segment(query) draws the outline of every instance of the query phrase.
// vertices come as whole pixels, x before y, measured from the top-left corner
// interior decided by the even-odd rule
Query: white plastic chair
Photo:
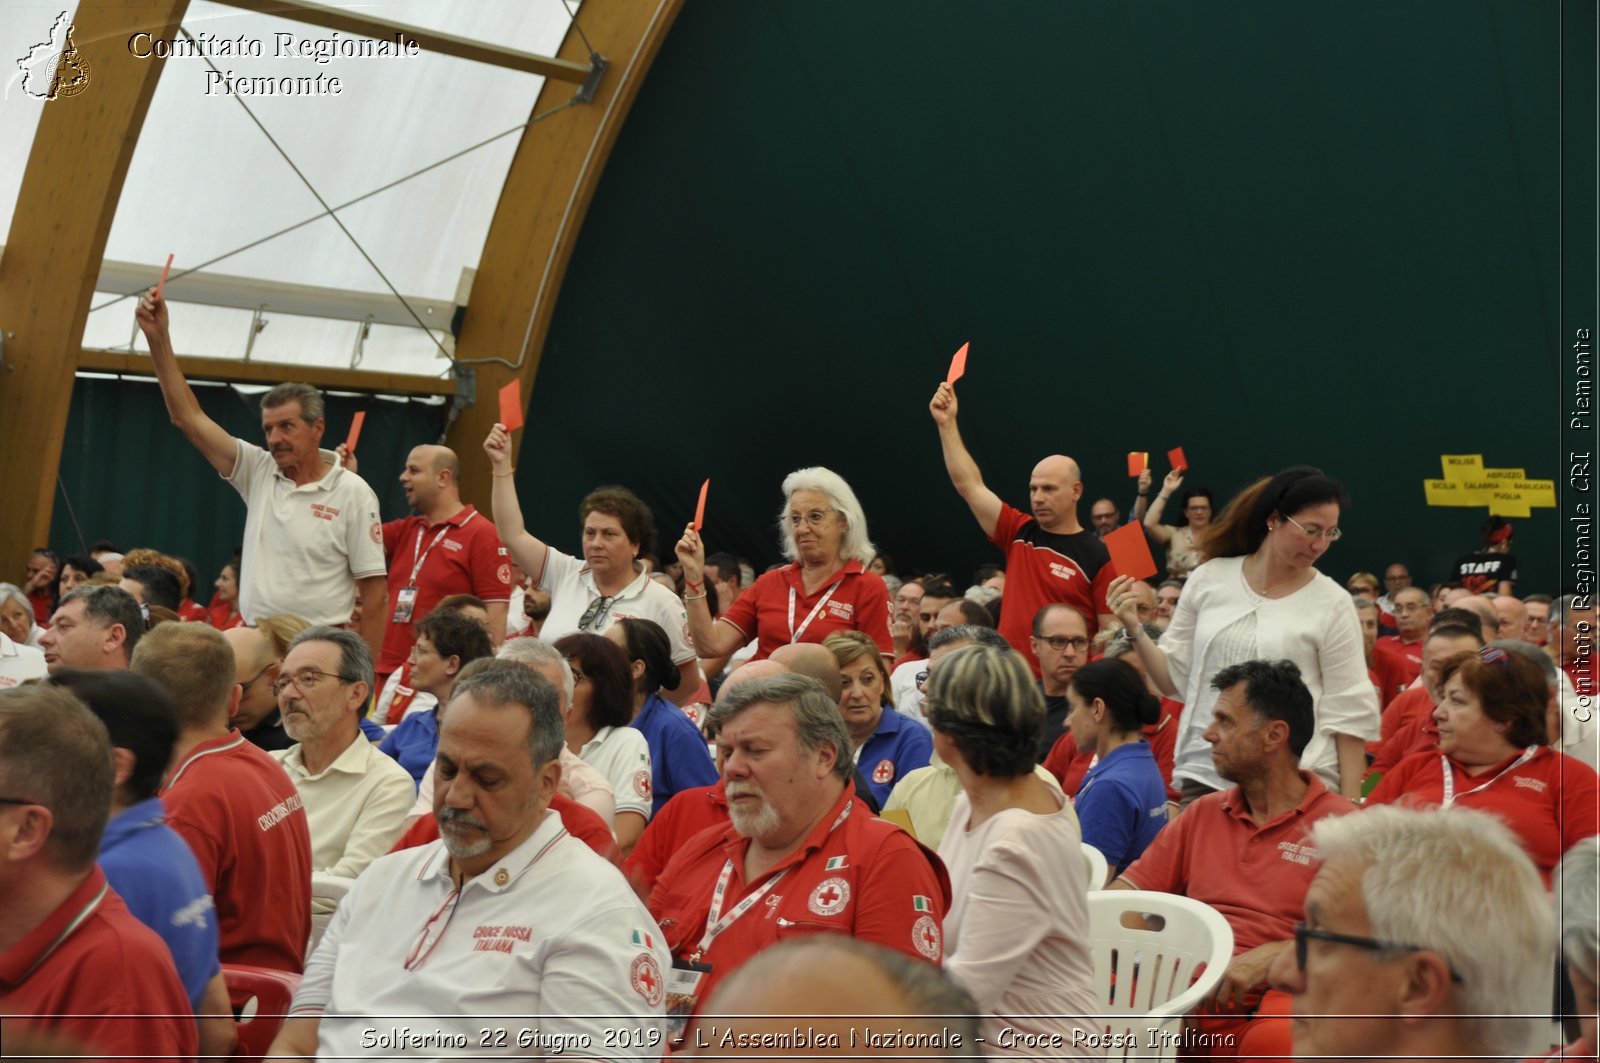
[[[1117,1044],[1128,1042],[1129,1047],[1108,1052],[1108,1060],[1145,1059],[1175,1061],[1184,1015],[1215,989],[1233,955],[1233,932],[1223,916],[1206,904],[1182,896],[1139,890],[1098,890],[1088,893],[1090,947],[1094,965],[1096,990],[1100,998],[1098,1021]],[[1125,914],[1136,920],[1148,914],[1163,919],[1161,930],[1137,929],[1122,925]],[[1203,963],[1205,969],[1196,980],[1195,972]]]
[[[1081,846],[1087,869],[1088,890],[1092,892],[1103,890],[1107,884],[1106,879],[1109,869],[1108,861],[1102,853],[1095,847],[1083,842]]]
[[[336,908],[353,883],[354,879],[322,872],[312,872],[312,901],[311,932],[306,952],[308,958],[315,950]]]

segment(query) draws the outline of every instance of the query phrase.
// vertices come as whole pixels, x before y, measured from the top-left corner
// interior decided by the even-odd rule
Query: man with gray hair
[[[271,752],[293,782],[304,804],[310,832],[313,871],[349,878],[356,877],[397,840],[416,792],[409,772],[371,743],[358,723],[368,704],[373,684],[373,662],[366,643],[352,631],[316,625],[301,632],[291,642],[273,686],[285,729],[296,745]]]
[[[852,747],[836,704],[815,680],[799,675],[781,675],[742,683],[727,691],[708,714],[708,727],[715,731],[731,822],[724,831],[707,829],[684,846],[662,871],[651,894],[650,907],[665,931],[673,955],[687,964],[674,987],[676,1014],[697,1011],[720,979],[765,948],[794,933],[833,932],[875,942],[937,964],[942,956],[942,921],[949,895],[922,848],[899,827],[866,813],[854,794]]]
[[[271,388],[260,401],[265,448],[233,437],[206,414],[183,375],[172,346],[165,301],[152,290],[141,299],[135,316],[149,346],[153,365],[170,418],[213,468],[239,492],[248,506],[239,579],[238,607],[247,624],[276,613],[298,614],[314,624],[338,625],[350,622],[359,588],[362,604],[360,632],[374,655],[379,654],[389,616],[382,531],[376,495],[360,477],[342,467],[335,451],[319,448],[325,429],[323,394],[309,384],[287,383]]]
[[[441,718],[435,810],[441,840],[382,857],[358,879],[330,922],[269,1056],[301,1059],[368,1056],[375,1049],[470,1049],[472,1055],[523,1058],[565,1054],[616,1059],[630,1050],[615,1047],[618,1029],[660,1046],[653,1022],[661,1016],[670,961],[661,932],[616,869],[566,832],[549,806],[561,775],[558,757],[564,734],[555,687],[517,662],[485,660],[457,683]],[[399,1020],[427,1015],[414,1031]]]
[[[1537,871],[1515,836],[1495,816],[1462,807],[1426,810],[1379,805],[1352,815],[1321,820],[1311,829],[1310,844],[1322,861],[1306,892],[1304,921],[1294,928],[1294,946],[1277,957],[1269,973],[1274,987],[1291,995],[1295,1055],[1331,1061],[1374,1059],[1519,1058],[1542,1048],[1540,1034],[1548,1029],[1549,1000],[1554,934],[1551,907]]]
[[[971,1059],[981,1053],[977,1009],[970,994],[945,970],[910,958],[900,952],[839,935],[825,934],[790,940],[761,953],[724,982],[710,1002],[684,1054],[690,1057],[725,1058],[730,1044],[773,1044],[764,1057],[809,1059],[832,1056],[899,1056],[922,1059],[943,1057]],[[901,1035],[893,1045],[861,1051],[869,1032],[882,1032],[887,1028]],[[806,1040],[795,1037],[795,1016],[806,1016]]]
[[[128,667],[135,647],[146,630],[144,615],[137,600],[124,589],[104,585],[86,585],[74,589],[63,597],[51,619],[51,626],[39,637],[48,670],[51,674],[61,668],[105,669],[124,669]]]

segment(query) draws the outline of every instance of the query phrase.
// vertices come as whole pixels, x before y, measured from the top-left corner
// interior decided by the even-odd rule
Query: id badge
[[[675,959],[666,979],[666,1010],[668,1039],[671,1044],[679,1042],[690,1018],[698,1003],[700,990],[706,976],[712,969],[710,965],[694,963],[684,959]]]
[[[397,594],[392,616],[392,623],[409,623],[413,613],[418,592],[418,588],[414,586],[408,586],[400,589]]]

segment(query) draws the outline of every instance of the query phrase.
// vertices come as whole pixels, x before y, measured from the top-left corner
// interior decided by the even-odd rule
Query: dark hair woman
[[[677,687],[680,672],[671,662],[669,638],[657,623],[643,618],[624,618],[609,628],[606,635],[628,656],[633,686],[631,726],[644,735],[649,747],[652,769],[652,817],[673,796],[688,789],[715,785],[719,777],[699,729],[680,708],[663,698],[658,691]]]
[[[1150,745],[1144,740],[1143,727],[1160,719],[1161,702],[1149,692],[1136,668],[1121,659],[1101,659],[1082,666],[1068,683],[1067,698],[1070,709],[1067,724],[1079,751],[1098,757],[1081,782],[1074,801],[1084,842],[1101,851],[1109,866],[1108,882],[1139,857],[1167,821],[1166,787]]]
[[[571,707],[566,723],[567,747],[608,779],[613,789],[616,807],[614,832],[624,857],[631,851],[652,812],[652,764],[646,736],[629,726],[633,716],[632,678],[627,656],[614,642],[602,635],[572,633],[554,641],[554,647],[569,661],[575,681]]]

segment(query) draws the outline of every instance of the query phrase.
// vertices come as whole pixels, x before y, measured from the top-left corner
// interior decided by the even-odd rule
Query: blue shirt
[[[651,813],[653,817],[669,799],[681,791],[717,784],[719,776],[700,731],[680,708],[652,693],[630,725],[645,735],[651,758],[653,795]]]
[[[1166,787],[1148,743],[1139,741],[1117,747],[1095,764],[1085,776],[1074,799],[1083,841],[1097,849],[1104,855],[1114,874],[1134,862],[1167,823],[1167,796]]]
[[[358,721],[359,727],[369,740],[373,742],[381,742],[386,736],[383,726],[362,715]]]
[[[417,712],[405,717],[397,726],[384,737],[378,748],[393,758],[412,775],[418,783],[435,759],[439,738],[436,708]]]
[[[864,779],[880,807],[885,803],[896,782],[905,774],[929,764],[933,748],[931,732],[912,719],[885,702],[879,724],[871,737],[857,750],[856,759],[860,777]]]
[[[164,823],[165,812],[159,797],[133,804],[109,822],[102,837],[98,862],[106,878],[135,917],[159,935],[171,951],[177,971],[193,1007],[198,1008],[206,985],[221,970],[218,955],[218,927],[213,901],[194,855],[184,840]],[[141,972],[127,971],[125,977],[140,978]]]

